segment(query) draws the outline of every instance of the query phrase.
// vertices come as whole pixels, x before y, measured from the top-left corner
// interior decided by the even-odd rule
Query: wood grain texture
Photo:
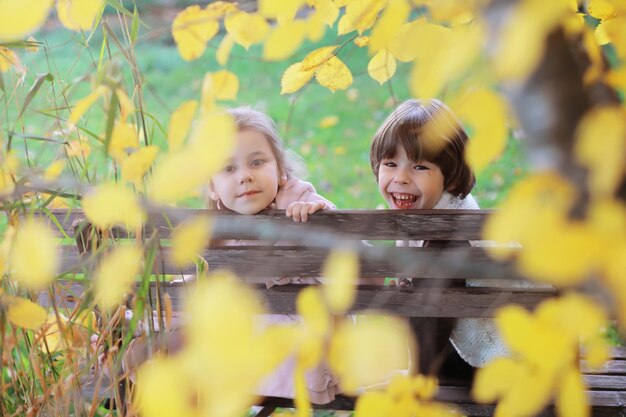
[[[306,238],[312,231],[322,234],[340,235],[347,239],[398,240],[408,239],[441,240],[479,240],[485,220],[494,211],[488,210],[349,210],[321,211],[312,216],[307,223],[295,223],[291,218],[285,217],[285,210],[268,210],[255,215],[242,215],[221,211],[201,209],[169,209],[164,212],[150,214],[144,231],[145,236],[150,236],[156,231],[163,237],[168,237],[172,229],[185,220],[200,215],[209,215],[215,219],[214,237],[222,239],[252,239],[276,234],[270,230],[275,226],[281,236]],[[73,222],[84,217],[83,211],[55,209],[45,213],[37,212],[37,216],[47,220],[60,236],[62,228],[69,236],[73,236]],[[120,235],[125,236],[124,230],[120,228]]]

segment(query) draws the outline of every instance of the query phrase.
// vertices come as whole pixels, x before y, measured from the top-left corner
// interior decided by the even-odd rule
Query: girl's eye
[[[233,165],[229,165],[227,166],[222,170],[226,173],[231,173],[235,171],[235,167]]]
[[[417,165],[413,167],[415,168],[414,169],[419,171],[422,170],[428,170],[430,169],[426,166],[422,165]]]
[[[397,166],[395,162],[389,161],[385,162],[383,162],[383,164],[384,166],[392,168]]]
[[[261,159],[256,159],[250,162],[253,167],[257,167],[262,165],[265,161]]]

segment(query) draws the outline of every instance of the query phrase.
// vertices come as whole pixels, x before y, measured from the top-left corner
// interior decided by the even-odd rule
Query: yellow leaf
[[[8,71],[12,66],[19,64],[19,59],[16,53],[9,49],[3,46],[0,46],[0,73]]]
[[[323,271],[323,275],[326,279],[324,283],[324,292],[330,311],[334,313],[342,313],[349,309],[353,302],[355,294],[354,291],[358,280],[359,268],[359,258],[357,254],[349,250],[333,250],[329,255],[324,265]]]
[[[178,151],[169,154],[155,167],[148,190],[150,198],[158,204],[170,204],[178,201],[188,196],[198,188],[207,185],[212,175],[221,169],[232,150],[235,142],[236,127],[232,117],[225,112],[210,112],[202,114],[193,128],[188,144]]]
[[[438,381],[436,377],[417,374],[411,382],[411,387],[413,394],[424,400],[428,400],[434,397],[438,390]],[[391,385],[389,388],[391,389]]]
[[[585,345],[586,349],[586,355],[587,365],[593,369],[599,369],[610,359],[611,355],[611,349],[604,335],[589,340]]]
[[[334,23],[337,19],[339,14],[339,9],[333,0],[308,0],[309,5],[311,5],[316,9],[317,15],[324,23],[330,27],[332,27]]]
[[[87,141],[78,139],[80,140],[74,140],[69,142],[66,148],[66,150],[68,157],[74,157],[86,159],[90,155],[91,151],[91,147]]]
[[[228,15],[224,21],[227,32],[230,34],[235,42],[247,49],[253,44],[263,41],[269,31],[269,26],[266,20],[259,14],[251,14],[240,11]]]
[[[626,59],[626,10],[623,15],[609,20],[603,21],[598,28],[602,27],[604,33],[615,49],[617,56],[622,60]]]
[[[62,172],[66,164],[66,160],[62,159],[58,159],[50,164],[46,170],[44,174],[44,181],[52,181],[56,179]]]
[[[116,122],[113,128],[109,144],[108,153],[116,162],[121,163],[127,156],[130,152],[139,147],[139,140],[137,131],[134,124],[122,122]]]
[[[174,357],[159,356],[141,367],[137,375],[137,383],[135,387],[134,405],[140,410],[142,415],[148,417],[166,417],[170,416],[189,417],[198,416],[193,403],[189,399],[193,394],[192,382],[186,374],[178,359]]]
[[[316,335],[323,335],[327,333],[329,329],[329,317],[320,289],[313,287],[305,287],[298,295],[296,303],[297,311],[302,317],[308,329]]]
[[[579,162],[590,169],[589,176],[589,187],[592,194],[597,197],[610,196],[621,182],[626,164],[626,123],[624,110],[618,107],[605,107],[589,112],[581,121],[577,130],[577,139],[575,147],[575,155]],[[598,137],[602,137],[602,145],[598,145]]]
[[[8,305],[7,317],[10,322],[19,327],[32,330],[36,330],[45,323],[47,315],[46,311],[40,306],[26,299],[17,297],[6,296],[3,301]]]
[[[331,116],[324,117],[322,120],[321,119],[318,125],[321,128],[329,128],[335,126],[339,121],[339,117],[335,115]]]
[[[309,392],[305,375],[305,368],[301,364],[297,364],[294,374],[295,395],[294,402],[296,409],[296,417],[312,417],[310,400],[309,397]]]
[[[220,19],[232,12],[238,11],[237,4],[232,2],[219,0],[211,2],[207,5],[205,9],[211,18],[216,19]]]
[[[58,17],[62,24],[68,29],[78,31],[91,29],[97,16],[101,11],[105,3],[103,0],[58,0],[56,8]]]
[[[621,91],[626,91],[626,67],[620,67],[622,68],[612,69],[608,71],[605,76],[605,80],[608,84],[616,89],[623,90]]]
[[[120,88],[118,88],[114,91],[117,97],[120,104],[120,117],[122,121],[126,121],[127,117],[134,112],[134,105],[132,101],[128,95]]]
[[[86,97],[80,100],[74,107],[71,113],[69,118],[69,122],[74,125],[80,118],[93,104],[99,98],[103,95],[108,91],[107,87],[100,85],[92,92]]]
[[[478,173],[488,166],[502,154],[505,148],[508,133],[507,126],[507,105],[504,99],[498,94],[489,90],[482,89],[472,91],[462,98],[459,104],[453,108],[459,117],[469,125],[473,133],[472,138],[467,145],[465,156],[467,163]]]
[[[260,0],[258,3],[258,10],[263,17],[276,19],[281,25],[292,20],[301,6],[306,2],[303,0],[285,0],[281,1],[269,0]]]
[[[347,23],[361,34],[372,26],[375,22],[380,11],[386,6],[387,0],[353,0],[345,7],[345,17],[349,23]]]
[[[609,35],[607,30],[607,26],[611,26],[609,25],[611,24],[606,21],[604,22],[600,22],[594,31],[595,38],[598,44],[603,46],[604,45],[609,44],[611,41],[610,35]]]
[[[370,38],[367,36],[359,36],[355,38],[354,42],[356,46],[360,47],[364,47],[368,45],[369,44]]]
[[[315,70],[304,71],[302,68],[302,63],[299,62],[294,64],[287,68],[283,75],[281,79],[281,94],[290,94],[295,92],[301,89],[304,85],[308,83],[315,73]]]
[[[317,68],[321,65],[329,61],[333,57],[337,47],[336,45],[319,48],[313,51],[306,55],[301,64],[302,64],[301,71],[309,71]]]
[[[105,310],[110,310],[122,303],[124,295],[132,290],[132,284],[141,270],[143,261],[143,252],[141,248],[134,246],[116,246],[110,253],[106,255],[97,269],[94,275],[94,293],[96,302]]]
[[[210,236],[212,224],[209,218],[201,216],[190,220],[178,226],[172,234],[171,250],[170,254],[173,264],[179,267],[184,267],[195,262],[203,249],[207,246]]]
[[[395,74],[396,68],[396,61],[392,54],[386,49],[382,49],[375,54],[369,62],[368,67],[368,72],[370,76],[381,84],[381,85],[390,79]]]
[[[388,416],[392,414],[390,412],[393,406],[392,397],[386,393],[374,391],[367,391],[359,396],[355,406],[354,417],[373,417]]]
[[[45,288],[54,278],[60,265],[57,243],[57,239],[47,225],[40,221],[35,219],[28,219],[17,229],[11,252],[10,262],[15,280],[28,289],[36,290]]]
[[[169,150],[174,151],[180,149],[183,144],[184,140],[188,133],[198,106],[198,102],[195,100],[190,100],[183,103],[175,110],[170,119],[168,130],[168,137],[167,135]]]
[[[312,42],[319,42],[325,34],[326,30],[326,26],[320,13],[321,12],[315,11],[306,21],[306,37]]]
[[[159,147],[152,145],[149,146],[141,147],[123,160],[121,166],[122,176],[122,180],[126,182],[132,182],[135,186],[140,187],[144,176],[156,158],[159,151]]]
[[[355,395],[359,389],[389,381],[390,376],[399,371],[410,370],[409,358],[414,349],[411,337],[411,332],[406,322],[396,317],[375,315],[371,314],[357,316],[356,323],[350,318],[344,319],[337,327],[329,349],[328,360],[331,368],[340,379],[344,392],[349,395]]]
[[[88,219],[101,229],[107,229],[117,225],[125,227],[129,230],[134,230],[142,225],[145,220],[145,213],[133,192],[124,186],[111,183],[96,186],[82,201],[84,212]]]
[[[611,0],[589,0],[588,3],[587,8],[589,15],[594,17],[600,20],[609,19],[616,16],[616,10],[614,5]]]
[[[535,1],[527,1],[516,4],[503,26],[497,49],[494,53],[494,66],[499,77],[509,80],[522,80],[535,69],[544,53],[546,37],[550,34],[555,26],[560,23],[563,17],[572,13],[567,3],[562,1],[547,2]]]
[[[297,20],[284,23],[276,28],[270,33],[265,42],[263,52],[263,59],[269,61],[279,61],[290,57],[300,46],[304,40],[306,28],[306,24],[302,21]]]
[[[581,375],[578,370],[572,367],[565,374],[562,378],[561,386],[556,401],[556,406],[559,417],[588,417],[590,412],[585,385]]]
[[[232,48],[234,45],[234,41],[233,37],[228,34],[226,34],[221,41],[216,53],[216,60],[221,66],[225,66],[227,62],[231,52]]]
[[[219,24],[209,11],[203,9],[197,5],[192,5],[179,12],[172,23],[172,35],[176,43],[179,52],[182,58],[189,61],[199,58],[204,53],[207,43],[216,35],[219,30]]]
[[[0,42],[17,40],[22,39],[39,29],[43,24],[47,18],[52,4],[49,0],[26,0],[22,1],[8,0],[0,0]]]
[[[548,403],[553,393],[553,382],[552,375],[544,371],[540,368],[536,370],[526,368],[522,368],[513,382],[511,388],[502,399],[498,405],[494,414],[500,416],[508,416],[512,415],[527,416],[537,415]]]
[[[261,375],[254,375],[260,368],[250,365],[255,361],[259,360],[254,353],[254,345],[257,340],[258,316],[264,311],[251,289],[244,285],[237,277],[226,271],[219,271],[202,280],[186,305],[185,311],[190,320],[184,330],[191,360],[196,353],[205,359],[200,360],[206,371],[210,371],[209,379],[216,379],[212,384],[228,384],[235,381],[219,381],[220,377],[227,378],[247,376],[256,379]],[[239,380],[241,385],[249,384],[250,380]],[[229,317],[229,320],[224,320],[220,317]],[[220,343],[210,343],[215,341],[220,339]]]
[[[559,215],[546,211],[535,213],[537,224],[546,223],[547,227],[537,230],[537,240],[528,244],[520,255],[519,260],[519,266],[522,271],[537,280],[559,286],[577,284],[588,278],[588,274],[595,269],[596,260],[602,255],[602,245],[596,241],[586,228],[579,224],[569,224],[554,218]],[[568,258],[569,262],[549,262],[554,257],[561,259]],[[541,220],[552,218],[551,222]]]
[[[203,105],[208,100],[212,101],[213,99],[220,100],[232,100],[236,99],[239,87],[239,80],[235,74],[226,70],[222,70],[212,73],[207,73],[204,78],[202,88],[202,99]]]
[[[316,78],[319,84],[334,92],[338,90],[345,90],[352,85],[353,79],[351,72],[345,64],[339,59],[333,56],[327,61],[318,67],[315,73]]]
[[[605,311],[598,304],[584,296],[576,293],[568,293],[557,300],[549,300],[542,303],[537,309],[535,313],[538,318],[553,321],[561,330],[569,332],[572,339],[579,339],[584,344],[589,340],[600,336],[605,332],[606,324],[609,320]]]
[[[406,0],[392,0],[385,9],[381,17],[372,30],[369,43],[369,52],[373,54],[387,48],[398,32],[398,28],[402,27],[408,18],[410,12],[410,8]]]
[[[453,79],[458,76],[473,62],[481,48],[482,31],[479,25],[473,26],[469,29],[458,28],[453,30],[449,28],[418,21],[408,28],[406,34],[416,37],[401,47],[409,51],[401,49],[398,55],[414,56],[415,60],[410,79],[410,89],[414,96],[422,98],[438,97],[442,88]],[[394,50],[398,48],[396,39],[390,46],[390,52],[400,59]]]
[[[349,33],[355,30],[355,29],[349,17],[345,14],[339,19],[337,33],[339,36]]]
[[[0,242],[0,276],[3,276],[7,268],[9,260],[11,247],[16,231],[14,226],[9,225],[6,229]],[[2,296],[3,292],[2,288],[0,288],[0,297]],[[0,175],[0,179],[2,178]]]
[[[555,173],[545,172],[531,175],[526,178],[513,187],[500,210],[488,219],[483,230],[484,239],[497,241],[498,245],[488,248],[490,255],[502,260],[517,252],[510,242],[518,242],[523,246],[531,245],[541,239],[544,229],[550,229],[555,222],[569,210],[575,196],[575,191],[571,185]],[[530,221],[536,226],[532,228],[527,227]]]

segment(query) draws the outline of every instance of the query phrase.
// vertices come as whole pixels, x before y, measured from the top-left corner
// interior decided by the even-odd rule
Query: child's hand
[[[286,215],[293,218],[294,222],[306,222],[308,219],[308,215],[316,212],[326,207],[326,203],[320,201],[318,202],[293,202],[289,204],[286,210]]]

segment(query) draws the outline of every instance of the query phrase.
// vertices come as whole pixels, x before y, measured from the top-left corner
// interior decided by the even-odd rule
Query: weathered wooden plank
[[[383,310],[407,317],[492,317],[497,308],[508,303],[515,303],[530,309],[535,307],[540,302],[554,294],[550,291],[533,289],[506,290],[483,288],[457,288],[442,290],[435,290],[428,288],[404,288],[368,286],[361,286],[356,289],[356,299],[351,311],[357,312],[369,309]],[[289,285],[275,286],[270,289],[266,289],[261,285],[256,286],[258,296],[264,300],[268,309],[274,313],[291,314],[296,313],[295,302],[297,294],[304,287],[300,285]],[[180,310],[187,297],[188,289],[183,285],[178,284],[170,285],[161,285],[161,292],[169,294],[174,310]],[[152,288],[152,297],[156,299],[156,291]]]
[[[626,377],[623,375],[592,375],[584,375],[584,380],[586,385],[589,389],[604,390],[626,390]]]
[[[483,288],[457,288],[440,291],[427,288],[406,288],[367,286],[359,286],[356,291],[356,298],[353,308],[354,312],[370,309],[378,309],[409,317],[492,317],[498,307],[512,302],[530,309],[546,298],[552,295],[551,291],[532,289],[507,290]],[[268,309],[275,313],[292,314],[296,312],[295,302],[298,292],[305,286],[297,285],[287,285],[275,286],[268,290],[264,285],[255,285],[256,293],[265,303]],[[50,291],[41,291],[38,302],[47,308],[52,305],[53,299],[58,307],[71,309],[82,301],[81,297],[89,283],[85,281],[57,281],[54,285],[54,299]],[[180,283],[169,284],[161,282],[160,287],[161,294],[167,293],[170,297],[175,311],[181,311],[191,289]],[[156,305],[156,284],[151,284],[152,305]]]
[[[448,403],[453,407],[461,411],[464,415],[473,416],[489,416],[493,415],[494,409],[494,405],[484,405],[476,404],[471,400],[471,396],[468,389],[464,387],[453,387],[441,386],[435,398],[438,401]],[[626,393],[618,391],[587,391],[588,397],[593,408],[592,416],[618,416],[626,411],[625,405]],[[340,395],[333,401],[329,403],[315,406],[316,409],[343,410],[353,410],[356,403],[354,398]],[[293,406],[292,400],[281,398],[272,397],[264,400],[263,406],[269,405],[288,408]],[[557,415],[553,406],[549,406],[538,416],[545,417]]]
[[[351,210],[321,211],[310,217],[308,223],[294,223],[292,219],[286,217],[283,210],[270,210],[254,215],[242,215],[219,211],[200,209],[169,209],[164,213],[151,213],[146,224],[145,235],[150,236],[156,229],[164,237],[168,237],[171,229],[184,220],[197,215],[210,215],[217,220],[214,229],[214,238],[254,239],[262,235],[275,235],[271,228],[277,228],[282,235],[306,237],[311,231],[326,232],[330,231],[334,234],[357,239],[388,240],[418,239],[431,240],[479,240],[484,222],[492,211],[488,210]],[[48,214],[39,212],[35,215],[45,218],[52,215],[70,237],[74,234],[72,225],[75,220],[84,216],[81,210],[55,210]]]
[[[623,375],[626,379],[626,360],[620,359],[616,359],[607,361],[601,368],[597,369],[592,368],[587,365],[587,361],[583,359],[580,361],[581,365],[581,369],[583,373],[590,374],[596,374],[619,375]]]
[[[361,278],[408,277],[442,279],[452,278],[475,279],[509,279],[520,278],[512,264],[498,263],[490,259],[484,247],[472,247],[452,249],[424,248],[378,247],[354,247],[361,253],[360,274]],[[327,248],[282,246],[239,246],[235,247],[219,247],[204,250],[201,255],[208,263],[211,269],[229,269],[242,277],[318,277],[322,274],[321,270],[328,253]],[[172,265],[169,260],[169,247],[159,248],[154,266],[155,273],[171,275],[192,274],[196,272],[194,265],[182,269]],[[81,258],[76,247],[66,246],[62,248],[62,271],[82,271]],[[88,264],[90,259],[84,258]]]

